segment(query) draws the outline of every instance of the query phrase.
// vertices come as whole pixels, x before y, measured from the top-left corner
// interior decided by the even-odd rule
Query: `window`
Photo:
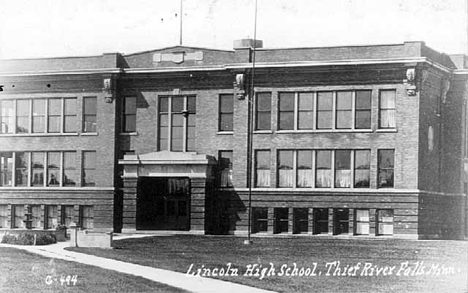
[[[353,92],[351,91],[340,91],[336,93],[336,129],[351,129],[353,122],[352,108]]]
[[[12,228],[25,228],[24,215],[24,205],[12,205],[12,219],[11,224],[12,222]]]
[[[332,162],[331,164],[332,152],[329,150],[317,150],[316,153],[316,187],[321,188],[327,188],[332,187]]]
[[[56,205],[47,205],[49,206],[45,206],[45,228],[48,229],[54,229],[58,224],[58,220],[57,216],[58,214],[58,210]]]
[[[86,151],[84,152],[83,153],[83,186],[95,186],[96,160],[96,152],[92,151]]]
[[[6,205],[0,205],[0,228],[8,228],[8,206]]]
[[[222,94],[219,98],[219,131],[233,131],[233,103],[234,99],[232,94]]]
[[[125,97],[124,99],[123,116],[123,131],[126,132],[135,132],[136,130],[136,119],[137,105],[137,101],[136,97]]]
[[[312,151],[310,150],[298,150],[297,153],[297,187],[312,187],[313,182],[312,159]]]
[[[379,98],[379,128],[385,129],[392,128],[396,127],[395,115],[396,115],[396,90],[381,90]]]
[[[220,151],[219,154],[219,161],[220,187],[232,187],[232,166],[233,152],[231,151]]]
[[[13,153],[11,152],[0,152],[0,186],[12,186],[13,161]]]
[[[279,109],[278,130],[296,130],[313,129],[313,116],[314,102],[313,93],[309,92],[301,92],[297,93],[279,93]]]
[[[94,211],[93,206],[80,206],[80,213],[81,217],[80,218],[81,228],[86,229],[93,229],[94,225]]]
[[[365,209],[356,209],[355,212],[355,234],[358,235],[369,235],[370,224],[369,223],[369,210]]]
[[[0,133],[4,134],[5,133],[13,133],[14,131],[14,100],[2,100],[4,101],[0,101]]]
[[[83,100],[84,107],[83,110],[83,132],[96,132],[97,130],[97,98],[95,97],[84,97]]]
[[[257,150],[255,158],[256,158],[255,163],[255,187],[270,187],[270,151],[268,150]]]
[[[355,129],[371,129],[371,90],[362,90],[360,91],[356,91],[355,112]]]
[[[333,210],[334,219],[333,223],[334,227],[333,235],[348,234],[349,232],[349,209],[344,209],[338,208]]]
[[[61,156],[60,152],[51,152],[47,153],[47,186],[59,186],[60,184],[60,166]]]
[[[267,232],[268,228],[268,208],[265,208],[256,207],[252,208],[252,222],[253,220],[252,227],[252,233]]]
[[[313,211],[313,233],[316,234],[327,234],[328,232],[328,223],[329,213],[328,208],[314,208]]]
[[[30,125],[30,100],[17,100],[16,103],[16,133],[29,133]]]
[[[377,231],[377,235],[393,235],[393,229],[394,215],[393,210],[389,210],[385,209],[386,210],[377,210],[377,220],[378,224]]]
[[[32,115],[32,132],[35,133],[44,133],[45,131],[45,122],[46,104],[46,100],[44,99],[33,99],[32,102],[33,102]]]
[[[65,225],[68,229],[73,221],[74,210],[74,206],[68,205],[63,205],[62,208],[61,222],[64,226]]]
[[[68,99],[64,99],[64,131],[65,133],[76,132],[77,128],[77,123],[76,102],[76,98],[66,98]]]
[[[31,174],[32,178],[31,179],[31,186],[44,186],[44,157],[45,153],[41,152],[34,152],[32,153],[31,162],[32,163]]]
[[[274,208],[274,233],[287,233],[288,231],[288,208]]]
[[[159,135],[158,139],[159,145],[159,150],[182,151],[196,151],[196,100],[195,96],[175,96],[173,97],[161,97],[159,100]]]
[[[62,99],[49,99],[48,102],[48,128],[47,132],[50,133],[60,133],[61,131],[61,126],[62,104]]]
[[[394,150],[378,150],[378,188],[390,188],[394,187]]]
[[[75,186],[76,184],[76,153],[74,152],[64,152],[63,155],[63,186]]]
[[[308,231],[308,208],[294,208],[293,211],[293,232],[294,234],[307,233]]]
[[[271,130],[271,93],[257,93],[256,97],[255,110],[255,130]]]
[[[370,150],[355,150],[354,169],[354,188],[368,188],[370,185]]]
[[[42,228],[41,223],[41,206],[39,205],[32,205],[30,206],[29,207],[29,211],[31,215],[31,228],[35,229],[40,228]]]
[[[27,186],[28,184],[28,179],[29,161],[30,153],[21,152],[17,152],[16,154],[15,152],[15,186]]]
[[[278,151],[278,186],[281,187],[293,187],[294,185],[294,169],[293,165],[294,157],[294,152],[290,150],[286,150],[288,151]]]
[[[317,129],[332,129],[332,124],[333,102],[333,92],[318,92],[317,95]]]
[[[351,150],[335,150],[335,187],[342,188],[347,188],[351,187]]]

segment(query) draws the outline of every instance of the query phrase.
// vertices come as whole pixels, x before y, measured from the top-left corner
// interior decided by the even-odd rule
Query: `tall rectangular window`
[[[68,133],[72,132],[76,132],[77,128],[77,115],[76,98],[66,98],[68,99],[64,99],[64,132]]]
[[[351,91],[337,91],[336,94],[336,129],[351,129],[353,122],[352,108],[353,92]]]
[[[219,96],[219,131],[233,131],[233,104],[234,98],[233,94],[223,94]]]
[[[61,128],[62,104],[62,99],[49,99],[48,102],[48,128],[47,132],[50,133],[59,133],[61,132]]]
[[[29,157],[30,153],[22,152],[16,152],[15,155],[15,186],[27,186],[28,184],[28,179],[29,161]]]
[[[13,182],[12,183],[13,165],[13,153],[11,152],[0,152],[0,186],[12,186]]]
[[[371,129],[371,91],[369,90],[362,90],[356,91],[355,110],[355,129]]]
[[[31,228],[36,229],[42,228],[41,213],[41,206],[39,205],[32,205],[28,207],[31,215]]]
[[[295,93],[279,93],[279,113],[278,130],[294,130],[295,101]]]
[[[45,228],[48,229],[54,229],[58,224],[58,210],[56,205],[49,205],[45,207]]]
[[[394,150],[378,150],[378,188],[390,188],[394,187]]]
[[[44,186],[44,157],[45,153],[43,152],[33,152],[31,158],[31,186]]]
[[[0,228],[9,228],[8,225],[8,206],[6,205],[0,205]]]
[[[76,153],[74,152],[64,152],[63,155],[63,186],[75,186],[76,184]]]
[[[126,132],[135,132],[136,130],[136,125],[137,103],[137,98],[135,97],[125,97],[124,99],[123,112],[123,131]]]
[[[315,184],[317,188],[327,188],[332,187],[332,151],[328,150],[317,150],[316,153],[316,184]]]
[[[396,112],[396,90],[381,90],[379,98],[379,128],[385,129],[392,128],[396,128],[396,118],[395,120]]]
[[[73,221],[74,210],[74,206],[70,205],[63,205],[61,208],[61,223],[67,227],[68,229],[70,226],[70,225]]]
[[[0,99],[0,133],[4,134],[7,133],[13,133],[14,131],[14,100],[5,100],[1,101]]]
[[[356,209],[355,212],[355,234],[358,235],[369,235],[370,228],[369,211],[370,210],[364,209]]]
[[[16,133],[29,133],[30,125],[30,100],[17,100],[16,103]]]
[[[60,169],[61,153],[59,152],[48,152],[47,155],[47,186],[59,186],[60,184]]]
[[[83,132],[96,132],[97,130],[97,98],[95,97],[84,97],[83,100]]]
[[[220,151],[219,154],[219,161],[220,187],[232,187],[232,169],[233,151]]]
[[[314,102],[313,93],[308,92],[304,92],[302,93],[298,93],[298,124],[297,128],[300,130],[311,129],[313,128],[313,120]]]
[[[80,218],[81,228],[86,229],[93,229],[94,227],[94,210],[93,206],[80,206]]]
[[[331,129],[332,127],[333,102],[333,92],[318,92],[317,95],[317,129]]]
[[[335,187],[340,188],[347,188],[351,187],[351,150],[335,150]]]
[[[294,187],[294,163],[293,165],[294,157],[294,152],[291,150],[278,151],[278,187]]]
[[[159,97],[159,134],[158,138],[159,146],[159,150],[182,151],[196,151],[196,96],[174,96],[172,97]]]
[[[257,93],[256,97],[255,108],[255,130],[271,130],[271,93]]]
[[[297,151],[297,187],[312,187],[313,180],[312,159],[312,151],[310,150],[301,150]]]
[[[33,99],[32,102],[33,102],[32,113],[32,121],[33,125],[32,130],[33,133],[44,133],[45,131],[45,122],[46,104],[46,100],[44,99]]]
[[[11,224],[12,222],[12,228],[25,228],[24,216],[25,212],[24,205],[12,205],[12,212],[11,210],[12,219]]]
[[[95,186],[96,164],[96,152],[94,151],[85,151],[87,152],[83,152],[83,186]]]
[[[370,150],[355,150],[354,169],[354,188],[368,188],[370,185]]]
[[[378,222],[377,229],[377,235],[393,235],[394,221],[394,214],[393,210],[389,209],[383,209],[381,210],[377,210],[377,224]]]
[[[255,187],[270,187],[270,151],[268,150],[257,150],[255,154]]]

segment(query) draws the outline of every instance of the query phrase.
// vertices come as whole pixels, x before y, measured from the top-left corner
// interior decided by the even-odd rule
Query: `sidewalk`
[[[10,247],[24,250],[50,258],[54,258],[81,263],[94,266],[127,274],[138,276],[160,283],[190,291],[202,293],[219,292],[266,293],[274,293],[270,291],[224,281],[208,278],[198,277],[187,275],[183,273],[176,272],[139,265],[110,259],[90,255],[64,250],[64,248],[69,246],[69,242],[60,242],[55,244],[42,246],[28,246],[0,244],[0,247]],[[134,236],[130,235],[116,237],[116,239],[132,238],[137,237],[146,237],[142,235]]]

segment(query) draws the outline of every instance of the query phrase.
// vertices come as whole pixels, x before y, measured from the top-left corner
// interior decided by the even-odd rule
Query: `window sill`
[[[384,132],[391,133],[395,133],[399,131],[396,129],[376,129],[376,132],[381,133],[386,133]]]
[[[271,130],[254,130],[253,133],[256,134],[271,134],[274,132]]]
[[[0,137],[31,137],[44,136],[48,137],[53,136],[78,136],[78,133],[19,133],[17,134],[0,134]]]
[[[81,136],[96,136],[99,134],[96,132],[83,132],[82,131]]]
[[[276,133],[281,134],[293,134],[312,133],[371,133],[374,131],[371,129],[316,129],[314,130],[277,130]]]
[[[123,132],[118,134],[121,136],[137,136],[138,134],[138,132]]]
[[[217,135],[233,135],[233,131],[219,131],[218,130]]]

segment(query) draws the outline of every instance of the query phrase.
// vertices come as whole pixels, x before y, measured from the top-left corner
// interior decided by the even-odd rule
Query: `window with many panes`
[[[172,96],[168,97],[159,97],[159,120],[158,143],[160,151],[166,150],[182,152],[190,152],[196,150],[196,96]]]
[[[219,151],[219,177],[220,175],[219,181],[220,187],[232,187],[232,176],[233,168],[232,170],[233,151]]]
[[[255,101],[255,130],[271,130],[271,93],[257,93]]]
[[[379,95],[379,128],[384,129],[392,129],[396,127],[396,90],[380,90]]]
[[[232,94],[221,94],[219,97],[219,131],[233,131],[233,114],[234,110],[233,109],[234,95]]]
[[[12,186],[13,182],[12,183],[13,165],[13,153],[11,152],[0,152],[0,187],[3,186]]]
[[[255,187],[270,187],[270,151],[268,150],[257,150],[255,153]]]
[[[278,130],[298,130],[313,129],[313,121],[314,99],[313,93],[309,92],[303,92],[293,93],[290,92],[286,93],[279,93],[279,102],[278,100],[279,107],[278,116],[279,114],[278,125]]]
[[[96,152],[94,151],[86,151],[84,152],[83,153],[83,186],[94,186],[96,185],[95,181],[96,171]]]
[[[90,132],[92,133],[97,131],[97,98],[95,97],[84,97],[83,100],[83,132],[89,133]]]
[[[86,229],[93,229],[94,227],[94,210],[93,206],[80,206],[80,218],[81,228]]]
[[[122,123],[123,123],[123,132],[135,132],[136,130],[136,125],[137,103],[137,98],[135,97],[125,97],[124,99]]]
[[[394,150],[378,150],[378,188],[390,188],[394,187]]]

